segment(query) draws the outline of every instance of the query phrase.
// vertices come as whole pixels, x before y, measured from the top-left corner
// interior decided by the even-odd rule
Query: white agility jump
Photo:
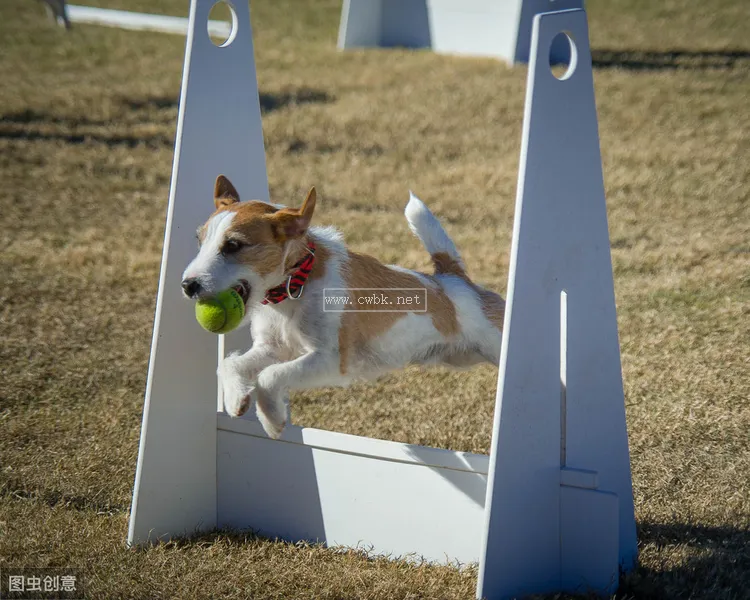
[[[248,3],[233,4],[235,27],[229,42],[220,48],[210,41],[205,25],[214,0],[192,0],[191,4],[168,213],[128,542],[140,544],[222,527],[251,528],[266,536],[369,549],[396,557],[416,556],[439,562],[480,563],[477,596],[491,599],[558,590],[613,592],[620,572],[633,567],[637,550],[612,272],[586,16],[583,9],[546,13],[534,17],[515,220],[492,446],[490,457],[289,426],[278,440],[270,440],[252,418],[231,419],[224,413],[216,373],[218,362],[228,351],[247,348],[248,337],[235,333],[217,338],[196,326],[193,304],[181,298],[181,273],[194,252],[194,230],[209,216],[215,175],[225,172],[245,198],[269,199]],[[571,65],[562,80],[549,69],[549,47],[561,31],[571,40]],[[221,90],[221,110],[217,110],[217,89]]]
[[[359,47],[390,47],[429,48],[439,53],[494,57],[502,59],[511,64],[528,62],[533,18],[538,13],[583,8],[584,0],[343,0],[338,43],[340,49]],[[556,63],[569,62],[569,46],[562,39],[553,43],[550,49],[550,59]]]

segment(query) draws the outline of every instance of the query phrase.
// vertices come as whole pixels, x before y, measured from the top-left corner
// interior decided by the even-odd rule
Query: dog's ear
[[[239,195],[236,189],[226,176],[222,174],[217,177],[214,189],[214,202],[217,209],[236,203],[240,201]]]
[[[283,209],[279,211],[272,216],[274,223],[274,235],[279,239],[283,241],[300,237],[306,233],[310,225],[316,204],[316,191],[313,186],[308,192],[301,208],[297,209]]]

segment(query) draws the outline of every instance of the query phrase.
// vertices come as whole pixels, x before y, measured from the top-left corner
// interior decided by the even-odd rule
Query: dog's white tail
[[[451,274],[466,277],[464,264],[454,244],[440,223],[423,202],[410,191],[410,199],[405,210],[405,215],[411,230],[421,241],[433,260],[436,273]]]

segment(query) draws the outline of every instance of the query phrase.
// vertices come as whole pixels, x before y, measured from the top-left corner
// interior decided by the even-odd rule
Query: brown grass
[[[134,472],[169,178],[184,41],[181,37],[81,26],[64,35],[46,23],[41,3],[7,0],[0,7],[0,263],[3,275],[0,303],[0,566],[76,566],[86,570],[89,598],[472,598],[475,572],[367,558],[364,554],[290,545],[224,532],[141,551],[125,550],[126,524]],[[748,599],[750,586],[750,224],[747,205],[750,182],[750,43],[747,36],[748,8],[744,0],[589,1],[589,8],[622,346],[641,564],[622,586],[619,598]],[[501,292],[505,289],[526,73],[491,60],[460,59],[400,50],[335,52],[338,1],[257,0],[253,14],[271,190],[275,201],[296,202],[313,183],[319,190],[319,221],[339,225],[352,248],[412,267],[428,268],[428,258],[409,233],[401,213],[409,187],[417,190],[449,227],[474,277]],[[372,385],[296,394],[292,414],[297,423],[377,437],[478,452],[488,451],[496,375],[482,367],[467,374],[410,370]],[[96,4],[176,14],[187,12],[183,0],[102,1]]]

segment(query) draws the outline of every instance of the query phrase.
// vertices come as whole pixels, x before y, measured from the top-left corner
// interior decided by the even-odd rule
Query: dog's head
[[[183,273],[182,287],[185,295],[194,300],[214,295],[226,289],[235,288],[247,304],[261,302],[267,290],[283,283],[289,259],[306,247],[304,240],[317,202],[315,188],[311,188],[300,209],[281,208],[259,201],[241,202],[237,190],[223,174],[216,179],[214,194],[215,213],[196,232],[201,249]]]

